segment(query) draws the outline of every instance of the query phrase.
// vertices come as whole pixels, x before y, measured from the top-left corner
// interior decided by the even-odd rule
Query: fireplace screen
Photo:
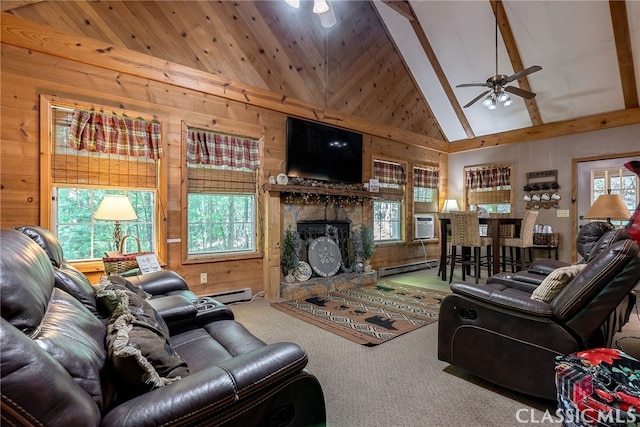
[[[342,260],[342,264],[337,272],[346,273],[351,272],[354,257],[350,234],[351,225],[351,221],[333,221],[320,220],[316,221],[301,221],[297,223],[297,231],[300,237],[301,243],[300,260],[309,263],[309,255],[308,251],[309,247],[315,239],[322,237],[326,237],[332,240],[338,246]],[[314,276],[318,275],[314,270]]]

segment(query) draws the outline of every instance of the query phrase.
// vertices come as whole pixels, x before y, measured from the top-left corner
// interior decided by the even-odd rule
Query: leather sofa
[[[93,287],[83,275],[65,262],[58,245],[50,245],[51,253],[59,252],[56,265],[44,249],[23,230],[0,230],[0,282],[1,304],[0,345],[2,352],[0,379],[2,423],[7,425],[86,426],[236,425],[292,426],[324,424],[326,416],[322,389],[316,378],[306,370],[307,354],[296,344],[283,342],[266,345],[234,319],[232,311],[221,305],[219,310],[198,310],[198,302],[190,301],[183,295],[164,295],[181,289],[172,284],[175,274],[162,275],[158,282],[149,281],[147,289],[159,291],[152,299],[139,287],[125,280],[110,278]],[[151,301],[160,303],[166,318],[153,308]]]
[[[166,321],[171,331],[176,332],[185,326],[189,327],[192,319],[197,317],[209,320],[234,320],[234,315],[230,308],[211,297],[200,297],[190,290],[188,284],[180,275],[173,271],[160,271],[147,274],[126,277],[126,281],[142,289],[149,294],[149,303]],[[56,286],[72,294],[75,287],[81,285],[85,288],[92,289],[91,285],[84,274],[70,264],[64,257],[62,248],[56,236],[50,230],[34,225],[26,225],[14,228],[35,241],[47,254],[53,266],[56,279]],[[112,280],[121,280],[118,275]]]
[[[457,282],[451,284],[452,293],[443,298],[440,310],[438,328],[438,358],[495,384],[530,395],[548,399],[555,399],[554,367],[555,357],[586,349],[611,346],[613,334],[627,322],[635,300],[632,290],[640,281],[640,258],[638,245],[629,238],[623,238],[607,246],[590,260],[578,274],[550,301],[542,301],[532,298],[532,292],[506,283],[489,283],[485,285]]]

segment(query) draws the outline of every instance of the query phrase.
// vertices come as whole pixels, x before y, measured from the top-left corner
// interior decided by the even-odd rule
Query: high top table
[[[487,236],[492,238],[492,254],[493,258],[492,267],[493,274],[500,271],[500,225],[515,225],[516,236],[519,235],[522,218],[500,217],[491,217],[489,218],[479,218],[480,224],[488,224]],[[446,276],[447,236],[450,235],[450,218],[440,218],[440,233],[441,251],[440,264],[442,272],[441,275],[442,280],[447,280]]]

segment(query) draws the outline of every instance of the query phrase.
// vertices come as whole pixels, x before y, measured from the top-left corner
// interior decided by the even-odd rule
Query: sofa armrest
[[[549,303],[531,299],[530,293],[499,284],[475,285],[477,284],[462,282],[453,282],[450,286],[454,293],[477,299],[496,306],[519,312],[525,314],[542,317],[553,317],[553,312]]]
[[[290,343],[271,344],[227,360],[219,364],[191,374],[178,381],[136,397],[115,407],[104,416],[102,422],[102,426],[150,426],[186,423],[197,424],[196,421],[212,420],[222,410],[265,388],[273,386],[281,381],[302,371],[307,362],[306,353],[297,345]]]
[[[563,261],[551,259],[537,259],[529,266],[528,271],[535,274],[547,275],[557,268],[564,267],[571,264]]]
[[[125,279],[134,285],[141,287],[144,291],[152,295],[161,295],[166,294],[172,291],[181,290],[189,290],[189,287],[185,280],[178,274],[176,272],[167,270],[168,271],[161,271],[140,275],[128,277]]]
[[[178,295],[170,295],[148,300],[149,304],[157,311],[167,324],[171,324],[173,322],[188,319],[194,319],[198,313],[197,307],[185,297]]]

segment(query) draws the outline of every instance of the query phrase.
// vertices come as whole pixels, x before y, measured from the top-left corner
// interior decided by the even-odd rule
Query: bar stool
[[[475,283],[477,284],[480,278],[481,256],[481,247],[487,247],[488,271],[488,275],[491,276],[491,252],[492,238],[480,236],[480,225],[477,212],[470,211],[464,212],[451,212],[451,225],[452,239],[450,278],[451,283],[456,262],[458,261],[456,254],[456,247],[461,245],[463,253],[467,250],[470,252],[473,247],[473,261],[464,256],[460,263],[462,267],[462,276],[463,282],[466,278],[466,267],[473,264],[475,275]]]
[[[533,240],[534,228],[539,211],[528,210],[523,218],[520,229],[520,235],[517,237],[506,238],[501,238],[500,242],[502,249],[502,270],[506,271],[506,262],[509,261],[512,272],[524,270],[529,263],[533,261],[531,248],[534,246]],[[526,262],[526,249],[529,249],[529,262]],[[506,250],[507,246],[509,249],[510,256],[506,258]],[[516,248],[516,255],[514,258],[513,249]],[[516,271],[516,266],[518,267]]]

